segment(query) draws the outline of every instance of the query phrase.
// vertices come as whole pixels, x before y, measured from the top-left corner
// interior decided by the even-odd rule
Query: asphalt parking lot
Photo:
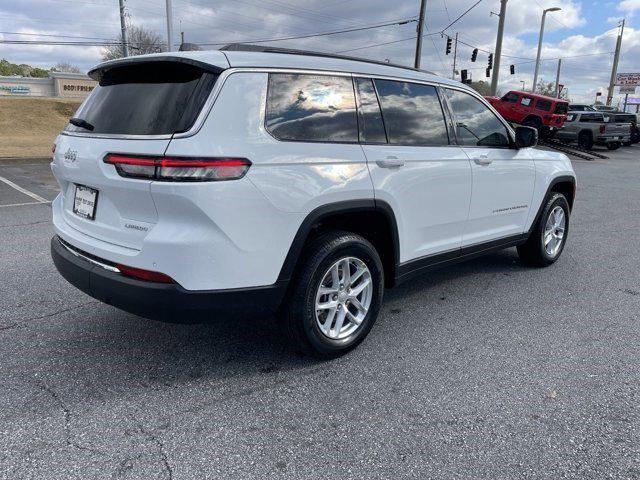
[[[520,265],[514,248],[432,274],[387,292],[385,306],[369,338],[356,351],[332,362],[318,362],[289,352],[270,318],[247,321],[220,318],[208,325],[171,325],[145,320],[92,300],[65,282],[56,272],[49,255],[50,205],[58,190],[45,161],[0,162],[0,369],[0,479],[88,479],[92,478],[225,479],[281,478],[314,479],[432,478],[437,479],[515,478],[640,479],[640,145],[609,153],[610,160],[574,161],[579,184],[568,243],[561,259],[551,268],[537,270]]]

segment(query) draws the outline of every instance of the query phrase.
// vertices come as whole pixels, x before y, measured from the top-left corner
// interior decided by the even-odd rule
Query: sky
[[[593,102],[598,91],[605,95],[610,76],[619,21],[625,17],[626,25],[618,72],[640,72],[640,0],[508,0],[499,83],[499,91],[531,86],[542,12],[544,8],[561,7],[561,11],[548,13],[546,24],[539,77],[547,81],[555,81],[558,58],[562,58],[561,83],[567,86],[570,99],[575,102]],[[173,0],[174,44],[179,44],[180,32],[184,32],[185,41],[197,43],[239,42],[333,31],[417,18],[421,0]],[[117,39],[120,33],[118,0],[21,0],[1,2],[0,7],[0,57],[13,62],[48,68],[62,61],[71,63],[86,71],[101,60],[101,47],[1,44],[2,40],[51,40],[74,41],[68,38],[31,35],[38,34]],[[267,43],[276,46],[330,52],[412,65],[415,47],[416,22],[326,36]],[[483,0],[445,33],[459,36],[457,69],[467,69],[475,80],[485,80],[487,52],[495,49],[498,18],[490,13],[500,11],[500,0]],[[426,31],[432,34],[423,39],[422,68],[447,77],[452,75],[453,54],[445,55],[446,39],[438,33],[478,0],[427,0]],[[154,30],[166,40],[165,0],[125,0],[128,23]],[[476,64],[469,61],[473,47],[481,48]],[[516,75],[509,74],[510,64],[515,64]]]

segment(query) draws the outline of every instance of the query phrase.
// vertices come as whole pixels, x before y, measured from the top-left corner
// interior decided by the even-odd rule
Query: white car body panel
[[[506,149],[464,146],[463,149],[471,161],[473,180],[473,190],[467,223],[462,242],[463,247],[473,245],[523,233],[530,209],[535,179],[535,167],[531,155],[531,149]]]
[[[400,263],[410,260],[460,248],[468,214],[471,198],[472,180],[470,162],[459,146],[439,147],[396,146],[391,145],[362,145],[369,163],[376,199],[382,200],[392,206],[399,229],[402,233],[400,237]],[[404,166],[397,168],[387,168],[378,166],[377,161],[383,161],[389,157],[394,157],[405,162]]]

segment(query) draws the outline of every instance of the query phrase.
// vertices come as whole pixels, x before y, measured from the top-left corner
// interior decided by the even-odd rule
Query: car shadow
[[[235,377],[258,377],[296,370],[313,370],[326,367],[324,361],[303,356],[290,349],[283,337],[276,318],[266,317],[250,319],[236,318],[213,318],[207,324],[169,324],[141,318],[100,303],[91,304],[88,320],[86,310],[77,311],[69,320],[74,322],[68,333],[72,338],[68,339],[66,348],[58,350],[55,354],[61,356],[59,364],[69,378],[73,378],[83,385],[97,385],[103,395],[105,390],[116,391],[134,386],[177,386],[202,381],[213,382],[226,381]],[[469,276],[492,277],[496,275],[508,275],[524,268],[519,262],[515,250],[499,252],[461,264],[434,271],[387,291],[385,302],[379,320],[383,324],[388,313],[394,313],[407,297],[421,295],[449,282],[462,282]],[[367,357],[366,342],[360,348],[344,357],[331,361],[340,363],[353,361],[353,355]],[[469,302],[462,287],[458,288],[455,301]],[[384,332],[383,328],[374,328],[370,335],[375,336]],[[406,315],[401,321],[419,321]]]

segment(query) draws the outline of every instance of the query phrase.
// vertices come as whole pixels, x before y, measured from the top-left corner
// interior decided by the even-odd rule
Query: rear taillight
[[[604,134],[606,130],[606,125],[603,124],[599,126],[599,130],[600,134]]]
[[[105,163],[114,165],[118,173],[122,176],[132,178],[141,178],[165,181],[219,181],[240,179],[246,174],[251,164],[249,160],[242,158],[204,158],[182,157],[162,157],[136,156],[120,154],[109,154],[104,159]]]
[[[115,265],[120,271],[122,275],[139,280],[162,283],[175,283],[173,279],[167,275],[159,272],[151,271],[146,270],[128,266],[119,264]]]

